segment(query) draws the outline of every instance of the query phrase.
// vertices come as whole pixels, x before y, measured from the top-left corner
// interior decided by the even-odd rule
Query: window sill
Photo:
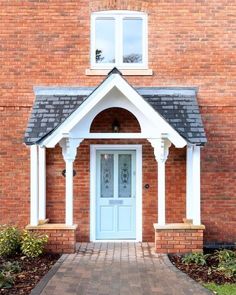
[[[153,74],[153,73],[152,69],[119,69],[119,71],[123,74],[121,75],[128,76],[152,76]],[[106,76],[110,71],[110,69],[86,69],[85,74],[88,76]]]

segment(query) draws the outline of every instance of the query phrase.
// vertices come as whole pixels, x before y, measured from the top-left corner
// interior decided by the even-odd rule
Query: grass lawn
[[[218,285],[214,283],[205,283],[204,286],[209,289],[216,292],[215,293],[215,294],[220,295],[236,295],[236,284],[230,284]]]

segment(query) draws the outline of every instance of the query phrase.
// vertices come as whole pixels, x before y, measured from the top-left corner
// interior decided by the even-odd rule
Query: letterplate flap
[[[122,205],[123,204],[123,200],[109,200],[109,205]]]

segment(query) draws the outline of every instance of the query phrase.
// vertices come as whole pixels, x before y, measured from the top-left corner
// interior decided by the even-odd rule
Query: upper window
[[[121,69],[147,69],[147,18],[145,13],[140,12],[118,11],[108,11],[106,12],[97,12],[92,14],[91,35],[91,67],[95,69],[108,69],[115,66]]]

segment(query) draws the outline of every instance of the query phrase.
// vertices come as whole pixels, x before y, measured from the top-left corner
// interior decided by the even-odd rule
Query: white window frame
[[[121,69],[148,69],[148,31],[147,18],[147,14],[143,12],[129,11],[124,11],[118,10],[120,11],[106,11],[96,12],[92,13],[91,18],[91,40],[90,53],[91,69],[111,69],[114,67]],[[119,42],[115,42],[115,63],[96,63],[96,58],[94,53],[95,51],[95,38],[96,40],[95,31],[96,33],[95,27],[95,23],[96,19],[115,19],[115,40],[119,40]],[[142,57],[142,63],[123,63],[122,59],[123,47],[123,19],[136,19],[134,18],[142,19],[143,23],[142,50],[143,48]]]

